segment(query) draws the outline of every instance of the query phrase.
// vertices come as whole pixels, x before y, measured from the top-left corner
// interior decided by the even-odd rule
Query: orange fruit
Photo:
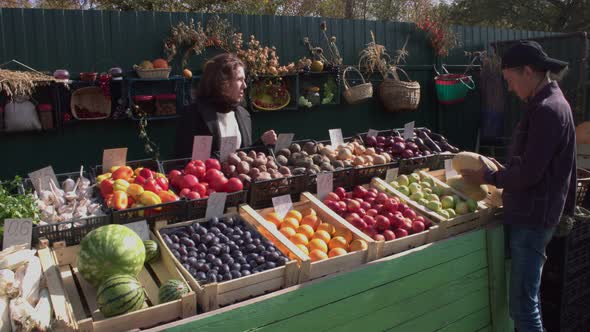
[[[301,221],[303,217],[301,213],[302,212],[300,212],[296,210],[291,210],[286,214],[285,218],[294,218],[299,222]]]
[[[334,257],[344,255],[348,253],[345,249],[341,248],[334,248],[330,250],[328,254],[328,257]]]
[[[315,210],[313,208],[309,207],[302,210],[301,212],[303,216],[309,216],[311,215],[316,216],[317,214]]]
[[[287,227],[283,227],[279,230],[285,237],[289,238],[297,233],[293,228],[286,226]]]
[[[337,248],[348,249],[348,243],[346,239],[344,237],[340,236],[336,236],[329,241],[328,245],[330,250]]]
[[[295,244],[301,244],[306,246],[309,242],[306,236],[302,234],[298,233],[288,238]]]
[[[335,231],[335,227],[332,225],[328,223],[320,223],[317,227],[316,232],[321,230],[326,231],[329,235],[333,236],[333,235]]]
[[[312,227],[308,225],[302,225],[297,228],[296,232],[302,234],[306,236],[308,240],[311,240],[314,234],[314,231]]]
[[[364,250],[368,248],[367,242],[361,239],[356,239],[352,241],[349,248],[350,251],[355,251]]]
[[[309,254],[309,256],[312,262],[323,260],[328,258],[328,255],[324,252],[318,249],[314,249],[316,250],[312,250]]]
[[[314,215],[306,215],[301,221],[301,225],[307,225],[311,226],[314,231],[315,231],[320,223],[318,217]]]
[[[307,255],[309,255],[309,251],[307,247],[306,246],[301,244],[297,244],[296,246],[300,249]]]
[[[299,223],[297,219],[290,217],[289,218],[285,218],[281,224],[280,223],[280,228],[286,227],[290,227],[294,229],[296,229],[299,227]]]
[[[325,253],[329,252],[328,251],[328,245],[322,240],[318,238],[315,238],[310,241],[308,245],[308,248],[312,251],[317,249],[322,251]]]
[[[275,212],[270,212],[265,216],[265,220],[266,220],[276,225],[278,229],[280,227],[282,221],[278,214]]]
[[[328,243],[330,241],[331,237],[328,232],[327,232],[323,230],[319,230],[315,232],[312,238],[317,238],[322,240],[326,243]]]
[[[345,228],[339,227],[339,229],[338,227],[333,235],[333,237],[335,237],[340,236],[345,238],[347,242],[346,241],[347,244],[351,242],[353,239],[353,235],[351,231]]]

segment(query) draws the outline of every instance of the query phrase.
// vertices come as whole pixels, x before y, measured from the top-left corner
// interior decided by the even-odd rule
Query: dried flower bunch
[[[8,97],[14,96],[19,97],[23,96],[30,97],[33,93],[36,87],[48,85],[56,80],[52,77],[38,72],[30,71],[17,71],[4,69],[0,69],[0,92],[3,90]]]
[[[389,64],[392,60],[385,47],[385,46],[376,43],[375,36],[372,30],[370,32],[372,41],[367,44],[366,48],[361,51],[359,61],[359,68],[367,74],[372,74],[375,72],[379,72],[384,78],[389,68]]]
[[[270,47],[261,45],[260,41],[257,40],[254,35],[251,34],[247,49],[239,49],[237,52],[238,57],[244,62],[247,68],[247,74],[254,78],[258,76],[266,76],[264,75],[277,76],[284,75],[289,73],[293,73],[296,71],[294,63],[291,63],[286,66],[280,66],[279,59],[274,46]]]
[[[207,46],[208,38],[200,22],[195,23],[193,19],[191,19],[189,24],[181,22],[176,26],[171,28],[171,36],[166,39],[164,43],[164,51],[167,56],[167,61],[171,62],[179,51],[185,50],[182,57],[182,67],[186,67],[188,60],[192,53],[199,56]]]
[[[311,57],[310,62],[313,60],[317,60],[321,61],[326,65],[333,67],[338,67],[342,65],[343,61],[336,43],[337,40],[335,36],[328,37],[327,32],[327,24],[324,20],[320,24],[320,28],[325,42],[327,46],[327,54],[322,47],[313,45],[309,37],[304,37],[303,41],[304,45],[308,48]],[[301,65],[307,62],[305,57],[300,59]],[[305,66],[301,66],[301,70],[305,68]]]

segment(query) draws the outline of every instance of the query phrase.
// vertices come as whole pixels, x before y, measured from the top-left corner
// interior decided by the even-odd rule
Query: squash
[[[488,193],[488,189],[486,185],[482,185],[478,186],[479,185],[470,184],[465,181],[462,176],[458,176],[447,179],[446,182],[447,184],[456,190],[464,194],[469,198],[478,201],[482,200],[486,198]]]
[[[487,167],[495,171],[499,170],[494,163],[490,160],[484,156],[480,155],[476,153],[468,152],[461,152],[456,154],[452,160],[452,168],[459,172],[464,169],[478,170],[483,166],[481,160],[478,158],[482,157]]]

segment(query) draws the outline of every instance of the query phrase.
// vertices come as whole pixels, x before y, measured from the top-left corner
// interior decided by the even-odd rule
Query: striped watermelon
[[[159,289],[159,303],[164,303],[180,299],[183,295],[188,294],[190,290],[184,281],[176,280],[176,279],[172,279],[165,282]]]
[[[156,242],[152,240],[146,240],[142,243],[144,243],[146,255],[145,262],[150,263],[156,260],[159,256],[159,250],[157,242]]]
[[[136,278],[128,275],[115,275],[106,279],[99,287],[97,293],[97,303],[98,307],[105,317],[111,317],[127,313],[141,309],[144,303],[144,291],[142,286]]]
[[[112,224],[95,229],[85,236],[81,242],[78,257],[78,269],[82,276],[96,288],[106,279],[111,276],[119,274],[125,274],[133,276],[137,276],[143,267],[145,256],[145,249],[142,240],[134,231],[127,227],[122,225]]]

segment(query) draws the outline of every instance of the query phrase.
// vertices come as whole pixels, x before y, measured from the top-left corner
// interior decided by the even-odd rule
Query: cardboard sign
[[[331,142],[332,147],[334,147],[335,148],[345,143],[344,142],[343,137],[341,129],[330,129],[329,132],[329,134]]]
[[[227,137],[221,137],[220,146],[220,161],[223,162],[227,160],[228,156],[232,153],[236,151],[237,145],[237,137],[235,136],[231,136]]]
[[[206,214],[205,218],[207,219],[222,216],[224,213],[227,196],[227,193],[216,193],[211,194],[208,199],[207,203]]]
[[[445,159],[445,175],[446,179],[447,179],[459,176],[458,172],[452,167],[452,161],[451,159],[447,159],[446,161]]]
[[[367,137],[374,137],[378,136],[378,130],[370,129],[369,128],[367,135]]]
[[[36,191],[39,192],[43,190],[49,190],[50,188],[49,184],[52,179],[54,183],[59,188],[59,184],[52,166],[48,166],[46,167],[30,173],[28,175]]]
[[[409,139],[413,138],[414,134],[414,129],[415,123],[413,120],[412,122],[406,123],[404,126],[404,130],[403,135],[404,139]]]
[[[143,241],[151,239],[150,238],[149,233],[149,229],[146,220],[144,220],[140,221],[126,224],[123,225],[134,231]]]
[[[192,153],[191,160],[203,160],[203,161],[211,157],[212,136],[194,136]]]
[[[273,198],[272,197],[273,207],[275,211],[281,219],[292,209],[292,203],[291,196],[287,194],[287,195],[280,196],[274,197]]]
[[[284,134],[282,133],[278,135],[277,140],[274,151],[277,152],[282,149],[287,148],[291,145],[292,141],[293,141],[294,135],[293,133],[288,133]]]
[[[331,192],[333,191],[333,173],[331,172],[323,172],[317,174],[317,197],[322,200]]]
[[[24,244],[29,248],[31,247],[32,235],[32,219],[5,219],[4,223],[3,250],[11,246],[20,245]]]
[[[387,170],[386,175],[385,181],[388,183],[392,182],[393,181],[397,178],[399,171],[399,169],[397,168],[392,168]]]
[[[103,151],[102,165],[103,173],[107,172],[113,166],[122,166],[126,165],[126,159],[128,148],[118,148],[116,149],[107,149]]]

